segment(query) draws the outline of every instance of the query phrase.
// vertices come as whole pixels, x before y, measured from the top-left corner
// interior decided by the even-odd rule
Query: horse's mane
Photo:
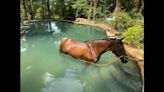
[[[105,38],[101,39],[97,39],[86,41],[83,42],[89,42],[100,41],[104,41],[115,40],[115,39],[108,38]]]

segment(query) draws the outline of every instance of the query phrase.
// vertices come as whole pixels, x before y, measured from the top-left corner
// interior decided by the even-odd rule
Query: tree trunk
[[[58,11],[59,9],[59,16],[62,20],[65,16],[65,6],[66,8],[65,4],[64,6],[65,0],[61,0],[57,2],[60,2],[58,3],[59,7]]]
[[[138,13],[142,5],[142,1],[140,0],[135,0],[135,3],[137,10]]]
[[[44,0],[42,0],[42,17],[44,20],[45,16],[45,12],[44,5],[44,3],[45,5]]]
[[[90,2],[90,5],[88,13],[88,20],[91,20],[91,16],[92,10],[93,2]]]
[[[75,19],[76,18],[80,17],[79,16],[78,11],[76,11]]]
[[[115,13],[120,11],[121,9],[121,0],[116,0],[116,6],[114,12]]]
[[[48,14],[48,18],[50,18],[50,11],[49,4],[49,0],[45,0],[47,1],[47,8]]]
[[[25,16],[25,20],[27,20],[28,19],[27,14],[26,1],[27,0],[23,0],[23,4]]]
[[[95,21],[96,14],[97,2],[94,2],[93,13],[93,21]]]
[[[32,0],[30,0],[30,8],[31,12],[30,10],[31,19],[34,19],[34,12]]]

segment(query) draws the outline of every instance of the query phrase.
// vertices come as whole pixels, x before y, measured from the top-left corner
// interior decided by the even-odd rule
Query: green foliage
[[[139,25],[143,27],[144,25],[143,21],[144,19],[143,15],[139,12],[137,13],[135,10],[134,8],[134,10],[129,13],[128,13],[124,11],[119,12],[115,14],[114,13],[116,20],[116,22],[120,30],[123,32],[128,31],[126,30],[130,27],[137,26]]]
[[[115,14],[116,22],[119,27],[121,31],[126,31],[127,29],[128,28],[133,26],[133,20],[127,12],[119,12]]]
[[[100,0],[100,2],[98,4],[96,11],[96,17],[99,18],[105,18],[110,15],[113,11],[115,7],[115,0]]]
[[[49,2],[51,18],[56,18],[54,17],[59,16],[60,18],[73,17],[82,17],[87,18],[88,14],[89,6],[89,0],[49,0]],[[115,9],[116,1],[117,0],[99,0],[99,2],[96,11],[96,18],[104,18],[109,17],[114,10]],[[32,0],[32,4],[34,9],[34,18],[40,19],[41,18],[46,18],[48,15],[47,4],[45,0]],[[134,12],[136,11],[132,11],[136,7],[134,5],[134,1],[128,0],[123,0],[122,2],[121,0],[122,10],[129,12],[131,11],[130,16],[136,18],[134,17],[140,16],[139,14],[135,13]],[[30,4],[30,0],[25,0],[26,2],[27,12],[27,16],[29,20],[30,16],[31,9]],[[23,6],[22,8],[23,3],[22,2],[24,0],[21,0],[21,8],[20,6],[21,14],[21,19],[25,19],[25,12]],[[142,0],[143,5],[142,5],[141,9],[142,15],[144,12],[144,6],[143,8],[144,3]],[[128,22],[127,24],[129,24]]]
[[[42,10],[41,7],[39,7],[34,11],[36,11],[35,16],[36,18],[41,19],[42,18],[41,13]]]
[[[144,1],[142,0],[143,2],[142,1],[141,11],[139,11],[143,14],[141,15],[144,15]]]
[[[121,6],[122,4],[122,10],[124,10],[128,12],[129,12],[135,8],[134,0],[122,0]]]
[[[24,20],[24,15],[25,17],[23,7],[21,3],[20,8],[20,16],[21,20]]]
[[[72,5],[71,5],[74,10],[75,10],[75,14],[77,14],[74,16],[79,17],[84,16],[82,17],[87,17],[88,15],[89,6],[87,0],[75,0]]]
[[[129,12],[129,14],[133,19],[142,20],[144,19],[142,14],[139,12],[138,13],[135,7],[133,10]]]
[[[105,19],[104,18],[100,18],[95,21],[98,23],[104,23],[105,21]]]
[[[128,31],[124,33],[124,39],[125,43],[126,43],[132,46],[140,48],[143,48],[144,36],[144,28],[139,25],[136,26],[128,28]]]

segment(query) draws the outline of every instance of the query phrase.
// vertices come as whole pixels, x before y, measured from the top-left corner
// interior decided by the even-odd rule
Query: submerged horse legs
[[[120,58],[122,63],[127,63],[128,61],[123,57]]]

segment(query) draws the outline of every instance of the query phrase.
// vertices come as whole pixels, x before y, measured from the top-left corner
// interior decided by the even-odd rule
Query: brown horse
[[[94,62],[94,63],[98,61],[101,55],[105,52],[110,50],[118,57],[123,56],[127,56],[127,54],[125,52],[122,41],[118,39],[101,39],[93,41],[91,41],[79,42],[69,38],[65,38],[61,41],[60,46],[60,52],[66,54],[67,54],[75,58],[84,60],[90,62]],[[122,63],[127,63],[127,62],[124,58],[124,57],[119,58],[121,59]]]

